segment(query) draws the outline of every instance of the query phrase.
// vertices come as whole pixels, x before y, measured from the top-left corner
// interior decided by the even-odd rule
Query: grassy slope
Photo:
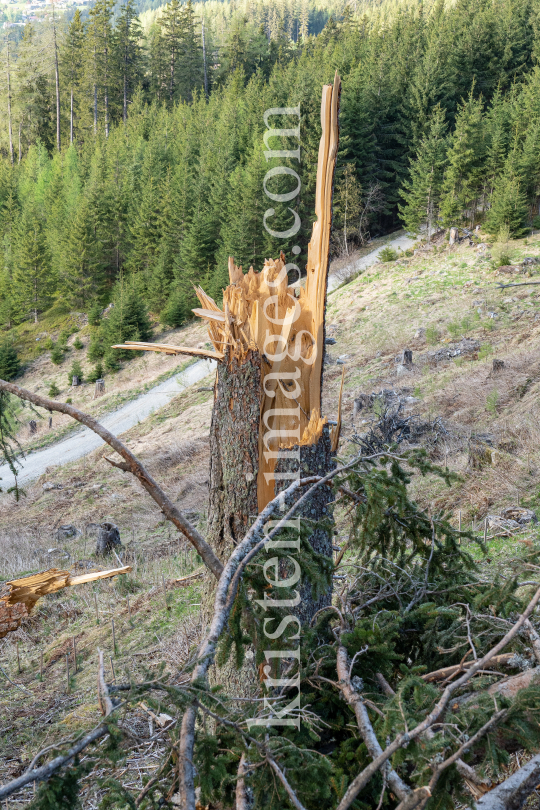
[[[444,244],[397,262],[377,265],[328,297],[328,333],[336,337],[325,374],[325,414],[335,419],[342,367],[334,362],[342,356],[347,366],[341,455],[349,455],[352,430],[362,431],[362,414],[353,426],[353,398],[382,388],[406,390],[416,401],[410,407],[422,420],[442,416],[448,433],[433,452],[442,461],[443,445],[449,467],[461,473],[462,482],[450,490],[426,478],[416,492],[419,502],[448,508],[456,520],[460,509],[464,525],[516,502],[519,491],[521,503],[537,506],[540,463],[537,410],[540,381],[540,291],[534,286],[498,291],[496,282],[534,280],[497,275],[485,253],[464,244],[450,248]],[[191,570],[197,562],[185,560],[182,542],[164,523],[159,512],[138,485],[103,461],[103,449],[81,461],[52,471],[29,488],[27,498],[18,505],[4,497],[0,519],[5,578],[51,564],[63,565],[61,556],[44,554],[51,546],[69,551],[72,561],[90,558],[91,546],[84,538],[59,543],[52,534],[57,526],[72,522],[80,528],[108,517],[120,526],[124,543],[137,560],[137,593],[132,594],[133,628],[129,622],[124,584],[97,586],[101,623],[97,626],[91,586],[44,600],[28,626],[0,641],[0,665],[16,680],[31,689],[33,700],[11,685],[0,693],[0,714],[7,732],[0,738],[0,779],[15,775],[43,742],[67,736],[75,726],[95,724],[98,717],[94,685],[97,646],[112,654],[110,614],[116,610],[119,642],[116,677],[143,677],[142,666],[182,666],[199,631],[198,587],[168,590],[171,611],[165,611],[162,582]],[[133,428],[124,438],[178,502],[204,527],[208,469],[208,434],[213,394],[195,389],[181,394],[167,407]],[[108,385],[126,393],[165,371],[170,358],[153,357],[131,361]],[[148,722],[143,709],[135,709],[128,717],[132,729],[144,739],[121,781],[141,786],[140,774],[153,762]],[[470,432],[492,433],[498,445],[491,465],[475,471],[466,464]],[[425,359],[427,354],[459,340],[464,333],[482,345],[479,354],[435,364]],[[67,695],[65,653],[77,635],[81,669]],[[525,532],[520,538],[491,540],[492,557],[500,561],[528,536]],[[515,261],[525,255],[540,256],[540,239],[510,243]],[[400,375],[396,357],[405,348],[413,349],[414,370]],[[28,370],[22,384],[43,386],[43,373],[39,364]],[[191,346],[205,339],[201,327],[190,327]],[[495,377],[491,371],[493,356],[505,361],[505,370]],[[39,651],[44,648],[47,676],[39,682]],[[43,492],[44,480],[62,485],[62,489]],[[16,659],[17,642],[24,670],[18,675]],[[423,327],[430,342],[415,333]]]

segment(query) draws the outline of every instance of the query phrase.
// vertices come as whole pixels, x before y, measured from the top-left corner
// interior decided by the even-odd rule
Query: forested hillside
[[[17,44],[4,35],[0,183],[0,236],[2,244],[0,323],[6,329],[26,319],[38,320],[54,304],[79,311],[106,304],[115,294],[144,300],[149,309],[171,325],[180,324],[191,312],[193,283],[201,283],[218,298],[226,277],[228,255],[234,255],[238,264],[259,266],[276,245],[262,227],[264,210],[275,204],[274,228],[291,219],[287,207],[296,205],[303,229],[284,249],[300,244],[304,258],[312,222],[319,125],[320,88],[338,69],[343,79],[341,114],[341,151],[334,210],[334,251],[339,252],[403,222],[414,231],[428,218],[430,225],[473,224],[481,217],[494,234],[507,228],[516,235],[538,215],[540,167],[540,92],[538,4],[535,0],[497,0],[397,7],[361,15],[349,7],[328,21],[320,35],[304,36],[283,28],[270,32],[243,13],[233,14],[221,34],[213,28],[211,14],[204,28],[194,6],[173,0],[142,36],[133,1],[126,1],[115,19],[110,0],[97,0],[84,22],[77,12],[64,33],[59,22],[36,30],[29,24]],[[270,203],[263,192],[263,179],[270,166],[263,153],[264,111],[271,107],[299,105],[301,110],[301,164],[301,194],[294,202]],[[271,190],[280,192],[280,177],[271,179]]]

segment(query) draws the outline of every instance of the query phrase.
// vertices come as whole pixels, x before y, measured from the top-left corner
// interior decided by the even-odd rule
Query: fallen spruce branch
[[[234,550],[226,564],[217,586],[214,603],[214,609],[209,632],[199,648],[197,663],[192,673],[191,682],[195,683],[206,680],[208,670],[214,659],[219,641],[228,621],[244,568],[288,523],[296,512],[319,487],[326,484],[336,476],[364,461],[382,457],[398,457],[385,452],[381,452],[368,456],[360,455],[344,466],[335,469],[323,477],[313,476],[295,481],[277,496],[262,510],[244,538]],[[193,768],[197,706],[195,700],[184,712],[181,728],[179,750],[180,798],[183,810],[195,810],[194,772]],[[310,486],[266,535],[264,531],[266,525],[276,511],[285,505],[299,489]]]
[[[91,416],[66,403],[61,403],[34,393],[0,379],[0,391],[4,391],[50,411],[56,411],[66,414],[87,427],[98,435],[123,458],[125,462],[117,462],[107,459],[112,465],[135,476],[157,504],[163,513],[193,545],[207,566],[218,579],[224,568],[211,547],[197,530],[173,503],[136,457],[121,441]]]
[[[454,692],[459,689],[471,679],[476,672],[482,669],[512,641],[540,601],[540,588],[538,588],[526,609],[508,632],[486,655],[474,662],[470,668],[457,680],[446,686],[438,702],[425,719],[412,730],[398,734],[393,741],[384,751],[356,776],[347,789],[336,810],[348,810],[360,792],[387,761],[403,746],[422,734],[439,720],[446,708]]]

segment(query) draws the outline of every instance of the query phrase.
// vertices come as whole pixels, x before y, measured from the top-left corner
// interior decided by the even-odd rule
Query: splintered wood
[[[202,307],[192,311],[206,321],[210,339],[215,349],[214,357],[230,364],[234,359],[241,365],[252,351],[262,356],[261,381],[261,398],[257,492],[259,511],[274,497],[274,471],[279,451],[296,445],[313,445],[319,441],[326,420],[321,415],[321,388],[324,351],[324,332],[333,181],[339,137],[338,119],[341,82],[336,72],[334,84],[323,86],[321,110],[321,136],[318,159],[315,212],[317,217],[308,249],[307,275],[305,289],[298,282],[289,286],[288,271],[296,265],[287,265],[283,252],[278,259],[267,259],[260,273],[251,266],[247,274],[229,257],[229,285],[223,292],[223,310],[200,286],[195,290]],[[174,348],[153,344],[131,343],[121,347],[174,352]],[[332,448],[337,449],[341,419],[332,433]],[[180,346],[176,351],[188,351]]]
[[[55,592],[63,588],[109,578],[132,571],[131,565],[125,567],[75,576],[71,575],[70,572],[57,569],[52,569],[20,579],[5,583],[0,592],[0,638],[17,629],[24,618],[29,615],[37,602],[41,597]]]

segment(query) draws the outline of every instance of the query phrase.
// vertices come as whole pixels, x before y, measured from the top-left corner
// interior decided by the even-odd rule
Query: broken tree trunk
[[[210,440],[211,451],[208,541],[221,560],[225,561],[253,519],[283,488],[300,475],[329,472],[338,443],[340,423],[330,431],[325,418],[321,416],[322,375],[324,351],[326,298],[333,181],[339,136],[338,124],[340,80],[336,73],[334,84],[323,87],[321,110],[321,137],[318,158],[315,221],[309,246],[305,289],[298,283],[290,286],[285,255],[265,261],[261,273],[252,268],[246,273],[229,258],[229,285],[223,292],[223,310],[199,287],[196,291],[201,307],[192,311],[207,322],[209,337],[216,351],[205,353],[218,361],[217,379]],[[329,488],[323,488],[303,509],[302,516],[315,522],[323,518],[331,519]],[[313,530],[310,541],[315,548],[331,558],[331,530]],[[331,600],[330,591],[315,603],[306,589],[302,606],[302,619],[308,621],[317,609]],[[174,353],[194,351],[181,347],[133,342],[120,347]]]
[[[38,600],[43,596],[50,594],[67,587],[83,584],[109,578],[130,572],[132,566],[125,566],[120,568],[74,576],[70,572],[57,569],[52,569],[20,579],[5,583],[0,590],[0,638],[17,629],[23,620],[30,614]]]

